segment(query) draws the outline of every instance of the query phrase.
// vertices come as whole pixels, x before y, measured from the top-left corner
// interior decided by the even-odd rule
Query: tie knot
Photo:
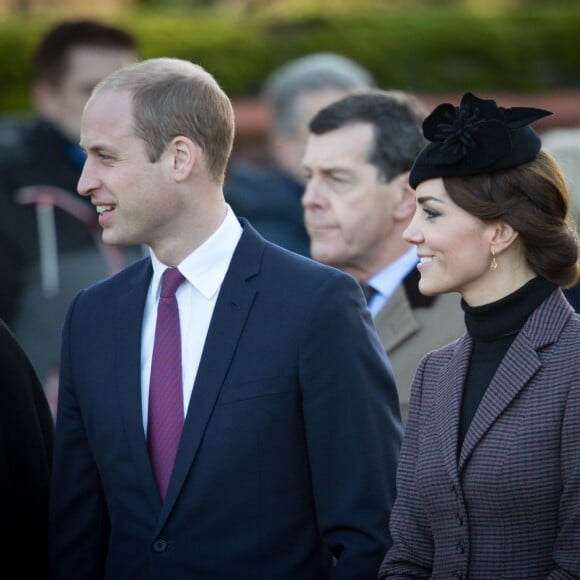
[[[182,283],[185,279],[184,277],[178,269],[178,268],[173,267],[166,269],[162,276],[161,291],[161,297],[166,298],[171,298],[174,296],[177,289]]]

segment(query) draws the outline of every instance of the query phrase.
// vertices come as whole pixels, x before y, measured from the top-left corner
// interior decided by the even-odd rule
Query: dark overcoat
[[[7,326],[0,320],[0,559],[5,567],[12,566],[21,577],[45,578],[47,573],[46,561],[50,468],[52,459],[53,421],[49,406],[41,385],[28,358]]]

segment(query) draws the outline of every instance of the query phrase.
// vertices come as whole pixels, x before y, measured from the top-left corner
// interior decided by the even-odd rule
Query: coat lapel
[[[375,326],[386,351],[390,352],[421,328],[414,314],[404,288],[401,284],[378,313],[375,320]]]
[[[533,313],[515,339],[498,368],[478,407],[464,440],[459,458],[459,471],[463,469],[474,449],[494,423],[521,391],[532,379],[542,365],[538,352],[539,349],[555,341],[559,335],[564,325],[573,312],[561,291],[557,290],[550,295]],[[550,320],[550,325],[546,326],[546,320]]]
[[[529,342],[527,337],[520,333],[505,355],[497,370],[480,403],[465,436],[459,458],[459,471],[463,468],[474,448],[493,424],[528,382],[540,367],[541,363],[535,350]]]
[[[248,279],[253,277],[258,273],[264,242],[244,221],[244,230],[221,288],[206,339],[185,422],[174,468],[158,524],[159,530],[169,514],[196,456],[205,430],[221,390],[254,299],[256,292],[254,285],[248,284]]]
[[[472,348],[472,340],[466,335],[458,341],[455,352],[447,364],[441,370],[438,377],[436,408],[436,427],[444,465],[453,480],[458,483],[457,453],[460,410],[464,383],[466,378],[470,355]]]

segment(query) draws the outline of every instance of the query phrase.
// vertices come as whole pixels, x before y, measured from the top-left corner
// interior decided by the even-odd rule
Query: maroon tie
[[[148,446],[152,465],[161,498],[164,499],[169,482],[179,443],[183,424],[183,403],[182,380],[181,345],[179,315],[175,291],[185,279],[177,268],[169,268],[163,273],[161,291],[158,306],[151,371],[148,413]]]

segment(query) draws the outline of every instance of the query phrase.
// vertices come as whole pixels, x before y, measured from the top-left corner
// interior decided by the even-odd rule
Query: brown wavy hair
[[[534,272],[561,287],[570,287],[579,280],[580,266],[578,262],[580,244],[576,225],[569,213],[569,193],[565,178],[555,159],[542,149],[533,161],[511,168],[491,173],[464,177],[444,178],[444,185],[453,202],[472,215],[484,221],[500,220],[512,226],[519,234],[527,261]]]

